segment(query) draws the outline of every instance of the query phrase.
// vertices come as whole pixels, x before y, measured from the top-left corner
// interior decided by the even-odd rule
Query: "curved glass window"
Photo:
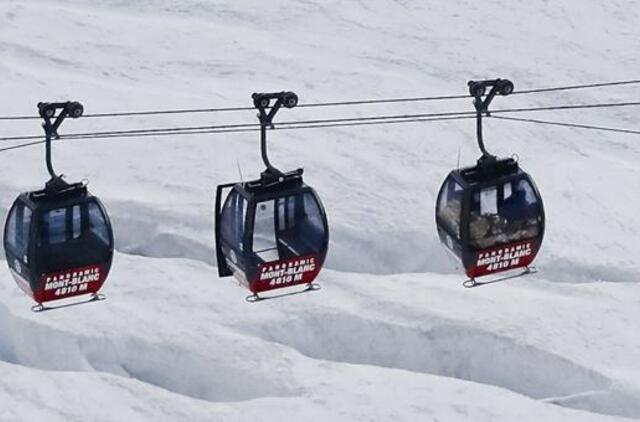
[[[98,204],[94,203],[89,203],[88,209],[89,225],[89,229],[92,234],[100,241],[106,245],[110,245],[110,238],[108,229],[105,217],[101,209]],[[80,223],[76,224],[78,225],[74,225],[74,239],[75,237],[75,230],[76,226],[80,227]],[[77,215],[80,216],[79,209]],[[76,215],[74,212],[74,220]]]
[[[253,239],[253,250],[262,260],[267,261],[278,260],[279,258],[275,227],[276,227],[276,215],[275,204],[276,200],[270,200],[257,203],[255,213]]]
[[[72,207],[72,238],[76,239],[77,238],[81,235],[81,229],[82,231],[81,223],[81,219],[80,206],[76,205]]]
[[[304,253],[318,252],[325,242],[327,237],[327,233],[322,212],[319,204],[314,195],[308,192],[304,194],[304,212],[300,219],[296,223],[300,225],[300,234],[307,244]]]
[[[479,190],[474,193],[472,199],[469,226],[471,245],[480,248],[486,248],[506,243],[533,238],[539,235],[541,227],[541,205],[529,180],[525,179],[519,179]]]
[[[232,247],[241,251],[243,250],[243,238],[247,208],[247,200],[234,189],[228,195],[221,212],[220,231],[221,238]]]
[[[262,260],[266,262],[321,252],[325,246],[327,233],[321,208],[315,196],[310,192],[303,192],[257,203],[254,225],[253,252]]]
[[[460,239],[460,223],[463,195],[463,188],[451,177],[445,182],[437,208],[437,215],[442,221],[446,227],[456,238]]]
[[[52,246],[61,245],[71,242],[76,243],[83,243],[88,248],[110,246],[110,236],[106,218],[100,206],[94,201],[46,211],[42,214],[39,225],[37,246],[43,246],[48,245]]]
[[[27,260],[27,256],[32,213],[31,209],[25,206],[22,202],[18,202],[11,212],[8,218],[6,240],[7,245],[15,255],[21,258],[26,264]]]
[[[49,244],[54,244],[63,243],[66,239],[66,208],[57,209],[48,211],[43,215],[43,219],[47,222],[47,236]]]

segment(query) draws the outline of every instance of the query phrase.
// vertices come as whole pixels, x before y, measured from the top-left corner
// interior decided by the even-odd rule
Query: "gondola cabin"
[[[90,295],[89,301],[104,299],[98,293],[105,281],[112,262],[114,245],[112,228],[105,210],[99,199],[89,193],[85,183],[68,183],[55,173],[52,163],[51,138],[59,139],[58,130],[63,121],[69,117],[75,119],[83,116],[84,108],[81,103],[68,101],[63,103],[38,103],[39,116],[44,120],[46,163],[50,178],[44,189],[20,194],[10,209],[4,228],[4,247],[8,266],[19,287],[38,303],[31,310],[38,312],[48,309],[42,303],[83,295]]]
[[[327,253],[329,236],[327,220],[321,201],[315,191],[302,181],[302,169],[271,180],[263,174],[263,178],[255,181],[218,186],[216,200],[216,238],[218,269],[220,277],[233,276],[253,293],[256,298],[258,293],[280,288],[304,284],[310,287],[320,271]]]
[[[303,182],[303,169],[284,173],[273,166],[269,160],[267,152],[267,128],[272,127],[274,117],[282,107],[292,109],[299,103],[296,93],[283,91],[274,93],[254,93],[252,97],[254,106],[259,111],[261,156],[266,168],[259,179],[255,181],[218,185],[215,206],[215,239],[219,277],[233,276],[253,293],[245,299],[251,303],[263,299],[258,293],[299,285],[307,285],[305,291],[320,289],[314,282],[324,263],[328,249],[329,233],[326,214],[319,198],[315,191]]]
[[[461,260],[468,277],[472,280],[477,277],[519,268],[525,268],[531,265],[541,245],[545,227],[544,209],[542,199],[532,178],[522,170],[514,159],[508,158],[489,163],[479,162],[476,166],[455,170],[448,175],[439,192],[437,200],[436,221],[440,241]]]
[[[8,265],[19,287],[39,304],[59,299],[88,294],[95,295],[101,288],[107,277],[113,257],[113,235],[107,214],[99,199],[91,195],[84,184],[77,183],[60,190],[45,189],[40,191],[22,193],[16,200],[10,210],[4,229],[4,247]]]

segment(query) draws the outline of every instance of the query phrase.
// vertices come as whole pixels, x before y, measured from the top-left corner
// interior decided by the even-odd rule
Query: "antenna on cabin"
[[[235,161],[237,162],[237,167],[239,174],[239,178],[240,176],[241,183],[245,183],[244,182],[243,176],[240,164],[239,159]]]

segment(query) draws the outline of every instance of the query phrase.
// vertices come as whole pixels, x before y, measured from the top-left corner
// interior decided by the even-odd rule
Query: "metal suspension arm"
[[[476,110],[476,132],[478,145],[482,153],[481,160],[495,160],[495,156],[489,153],[484,145],[482,119],[485,115],[490,116],[489,106],[494,98],[497,94],[504,95],[508,95],[513,92],[514,86],[512,82],[506,79],[492,79],[494,80],[473,81],[469,81],[468,84],[470,95],[474,97],[474,106]],[[491,88],[488,94],[485,96],[487,87]]]
[[[60,176],[56,175],[52,165],[51,142],[52,138],[59,139],[58,129],[66,117],[77,118],[83,116],[84,108],[80,102],[50,103],[40,102],[37,106],[40,117],[44,119],[43,127],[45,134],[46,162],[47,168],[52,180],[60,179]],[[56,111],[59,114],[56,116]]]
[[[278,176],[284,175],[281,171],[271,164],[268,157],[267,148],[267,127],[273,128],[273,119],[282,106],[286,108],[294,108],[298,103],[298,96],[292,92],[280,92],[278,93],[256,93],[252,94],[253,103],[259,112],[258,116],[260,124],[261,136],[261,151],[262,159],[267,169],[266,172]],[[271,105],[272,100],[275,100],[275,104]]]

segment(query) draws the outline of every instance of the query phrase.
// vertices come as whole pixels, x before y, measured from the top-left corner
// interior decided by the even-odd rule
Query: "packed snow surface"
[[[0,287],[0,421],[285,421],[608,421],[640,418],[640,212],[640,144],[637,136],[494,120],[486,121],[487,148],[501,156],[517,153],[523,167],[534,177],[546,203],[547,231],[534,275],[464,290],[462,271],[440,246],[435,230],[434,201],[441,182],[453,167],[472,164],[478,155],[473,120],[457,121],[271,132],[271,160],[283,169],[305,167],[305,180],[319,192],[328,213],[332,240],[326,267],[319,277],[323,290],[249,305],[243,299],[247,292],[217,274],[213,252],[212,207],[215,185],[226,182],[257,176],[262,169],[256,133],[57,142],[54,146],[54,166],[70,180],[91,179],[90,190],[102,198],[114,224],[117,253],[104,291],[109,300],[35,315],[3,264]],[[87,113],[187,107],[250,106],[251,92],[293,90],[305,102],[463,94],[468,79],[508,77],[521,89],[639,78],[640,9],[635,1],[371,1],[177,1],[1,0],[0,9],[0,115],[34,115],[37,101],[82,100]],[[141,128],[256,122],[254,111],[234,113],[67,120],[60,133]],[[46,179],[42,145],[1,153],[0,194],[2,219],[18,192],[39,188]],[[277,117],[282,120],[472,110],[470,100],[285,110]],[[639,86],[616,87],[495,98],[495,108],[639,100]],[[525,117],[638,129],[638,108],[531,113]],[[38,120],[0,121],[0,136],[39,134]]]

